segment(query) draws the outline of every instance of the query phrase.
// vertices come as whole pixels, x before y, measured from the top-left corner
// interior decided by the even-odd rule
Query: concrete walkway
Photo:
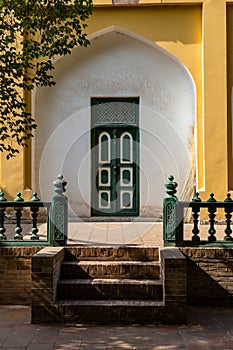
[[[171,326],[164,325],[158,326],[117,326],[111,325],[107,326],[75,325],[70,326],[66,325],[34,325],[30,324],[30,307],[20,306],[0,306],[0,348],[7,350],[15,349],[20,350],[93,350],[97,349],[110,350],[136,349],[141,350],[145,349],[150,350],[181,350],[185,349],[192,350],[214,350],[233,349],[233,310],[225,308],[189,308],[189,322],[187,325]]]
[[[133,244],[151,246],[160,246],[163,244],[162,235],[162,222],[134,222],[93,222],[69,223],[68,244],[93,244],[91,245],[100,244]]]
[[[68,244],[100,245],[115,245],[132,244],[152,246],[160,246],[163,244],[162,235],[162,223],[150,221],[144,222],[139,222],[135,221],[131,222],[86,222],[80,221],[82,222],[69,222],[68,227]],[[42,237],[46,237],[47,224],[41,224],[39,230],[39,235]]]

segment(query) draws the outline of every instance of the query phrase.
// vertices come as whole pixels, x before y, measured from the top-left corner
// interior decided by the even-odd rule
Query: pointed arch
[[[53,89],[38,89],[34,95],[36,100],[35,107],[35,117],[39,125],[35,139],[35,167],[38,171],[40,177],[37,181],[36,189],[40,187],[39,182],[44,186],[43,193],[50,193],[46,185],[52,182],[55,175],[65,167],[63,171],[70,184],[70,192],[68,196],[75,212],[84,216],[90,216],[91,181],[90,133],[91,125],[91,108],[90,103],[91,97],[140,97],[139,115],[140,139],[141,152],[140,157],[140,164],[141,212],[151,215],[151,211],[160,206],[163,198],[163,192],[154,185],[163,182],[167,175],[173,173],[180,185],[179,190],[187,181],[187,173],[190,173],[190,158],[192,157],[190,145],[195,119],[195,86],[192,76],[184,64],[171,54],[146,38],[118,26],[111,26],[94,33],[88,37],[92,44],[86,48],[78,47],[74,49],[71,55],[56,59],[54,74],[57,84]],[[78,181],[72,174],[79,174]],[[72,190],[75,186],[79,186],[77,191]],[[103,193],[104,200],[107,195]]]

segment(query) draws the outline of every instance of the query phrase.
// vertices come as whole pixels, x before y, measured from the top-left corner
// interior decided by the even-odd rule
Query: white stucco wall
[[[70,56],[57,60],[54,73],[57,85],[52,88],[42,88],[37,91],[35,98],[35,117],[38,124],[35,140],[35,187],[40,189],[40,193],[43,200],[49,200],[52,194],[51,184],[57,174],[62,173],[68,182],[67,189],[67,194],[73,215],[82,216],[90,216],[91,188],[90,127],[91,120],[90,97],[121,97],[140,96],[140,215],[153,216],[156,208],[161,208],[164,193],[164,184],[168,175],[173,174],[179,185],[178,194],[181,194],[191,167],[191,148],[190,144],[195,117],[195,89],[192,78],[183,65],[164,51],[153,44],[134,35],[115,28],[110,28],[109,31],[98,33],[92,37],[91,44],[88,48],[76,48]]]

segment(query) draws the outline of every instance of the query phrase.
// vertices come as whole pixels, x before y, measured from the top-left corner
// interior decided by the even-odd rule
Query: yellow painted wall
[[[233,24],[233,5],[229,5],[228,7],[227,5],[227,104],[228,126],[228,162],[229,166],[228,170],[229,180],[229,187],[232,191],[233,189],[233,156],[232,145],[233,147],[232,138],[233,135],[232,130],[233,125],[232,120],[232,115],[233,111],[232,106],[232,101],[231,94],[232,96],[233,78],[233,30],[232,32]]]
[[[28,147],[20,148],[20,153],[14,157],[8,160],[6,159],[4,154],[0,154],[0,190],[4,192],[7,200],[13,200],[16,196],[17,192],[21,192],[22,196],[25,200],[29,200],[31,197],[32,188],[31,183],[32,179],[31,178],[32,171],[31,166],[31,141],[28,141]],[[27,110],[30,110],[31,96],[29,92],[25,95],[25,99],[27,102]]]
[[[203,5],[203,103],[204,143],[205,181],[205,191],[204,196],[206,199],[213,190],[218,200],[224,199],[229,188],[228,179],[227,142],[227,101],[226,78],[226,3],[222,0],[205,1]]]

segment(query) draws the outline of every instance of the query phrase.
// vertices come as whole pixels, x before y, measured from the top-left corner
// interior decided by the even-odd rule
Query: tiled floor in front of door
[[[133,244],[151,246],[162,246],[162,222],[140,222],[134,221],[136,222],[69,222],[68,229],[68,244],[81,244],[100,245],[117,244],[115,245],[124,244]],[[39,235],[45,235],[47,226],[45,224],[40,225]]]
[[[79,222],[69,222],[68,229],[68,244],[100,245],[106,245],[133,244],[147,246],[156,246],[163,247],[163,229],[162,222],[144,221],[135,221],[129,222]],[[199,226],[200,232],[199,234],[201,239],[206,240],[208,239],[209,224],[203,224]],[[223,240],[225,235],[224,231],[226,227],[221,224],[219,225],[215,225],[216,231],[216,236],[218,240]],[[191,239],[193,226],[192,224],[184,224],[184,239]],[[46,235],[46,224],[41,224],[39,234],[42,235]]]

